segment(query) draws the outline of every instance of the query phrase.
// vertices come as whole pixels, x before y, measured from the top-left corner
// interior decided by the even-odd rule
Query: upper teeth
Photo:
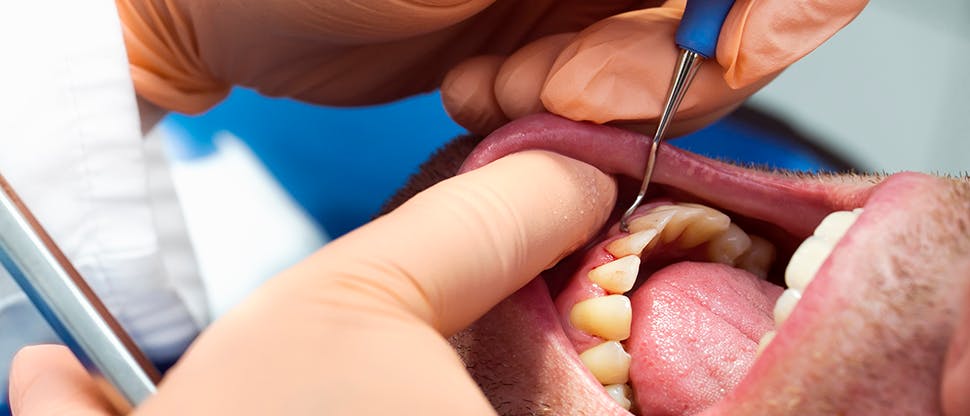
[[[788,318],[821,267],[830,255],[837,244],[862,213],[862,208],[851,211],[836,211],[825,217],[817,227],[812,236],[808,237],[795,251],[786,269],[785,276],[785,282],[788,287],[777,301],[774,310],[776,328],[781,326]],[[761,345],[767,345],[773,335],[765,334],[762,338]]]

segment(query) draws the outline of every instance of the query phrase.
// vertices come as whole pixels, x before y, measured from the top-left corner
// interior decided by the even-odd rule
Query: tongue
[[[634,312],[631,337],[626,343],[626,349],[634,357],[629,374],[639,412],[645,415],[689,415],[698,413],[714,403],[737,385],[755,360],[758,341],[763,334],[773,328],[772,308],[783,289],[744,271],[720,264],[681,262],[667,267],[653,274],[631,297]]]

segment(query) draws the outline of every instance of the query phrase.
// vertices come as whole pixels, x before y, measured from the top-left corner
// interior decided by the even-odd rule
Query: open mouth
[[[850,176],[837,181],[752,170],[710,160],[668,146],[661,149],[651,193],[632,221],[630,233],[620,232],[616,222],[638,185],[647,144],[645,137],[619,129],[572,122],[550,115],[538,115],[509,124],[484,140],[462,165],[465,172],[511,153],[532,149],[553,151],[589,163],[616,177],[621,191],[612,224],[578,252],[543,274],[452,340],[473,376],[500,414],[639,414],[643,415],[760,414],[807,411],[877,413],[888,408],[921,411],[938,408],[936,396],[926,393],[939,383],[939,365],[931,355],[942,353],[949,338],[926,339],[927,334],[949,334],[953,323],[927,305],[927,321],[912,326],[896,320],[902,309],[936,302],[912,298],[914,289],[929,300],[938,288],[898,273],[901,266],[880,261],[887,234],[907,199],[941,179],[906,173],[880,181]],[[900,390],[886,387],[900,380],[927,386]],[[872,268],[890,268],[878,278],[858,278],[873,274]],[[926,350],[917,357],[901,357],[915,348]],[[858,300],[882,297],[869,305]]]

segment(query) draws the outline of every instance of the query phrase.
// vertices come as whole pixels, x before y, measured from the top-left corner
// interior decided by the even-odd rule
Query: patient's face
[[[633,218],[630,233],[620,232],[614,223],[579,252],[542,275],[451,340],[468,369],[500,414],[622,414],[663,415],[704,414],[939,414],[940,382],[947,347],[970,288],[970,187],[969,182],[909,173],[884,177],[849,175],[811,176],[761,172],[724,164],[666,147],[660,155],[650,198]],[[570,122],[551,116],[536,116],[500,129],[469,155],[473,142],[467,139],[440,153],[410,188],[422,188],[453,173],[464,159],[464,171],[522,149],[543,148],[582,160],[616,176],[621,190],[619,213],[629,204],[643,166],[644,138],[620,130]]]

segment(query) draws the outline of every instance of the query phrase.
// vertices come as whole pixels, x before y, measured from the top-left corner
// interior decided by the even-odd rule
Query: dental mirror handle
[[[155,393],[157,383],[160,379],[159,373],[114,318],[53,241],[6,180],[0,175],[0,264],[9,273],[50,325],[90,372],[104,377],[129,406],[134,407]]]

